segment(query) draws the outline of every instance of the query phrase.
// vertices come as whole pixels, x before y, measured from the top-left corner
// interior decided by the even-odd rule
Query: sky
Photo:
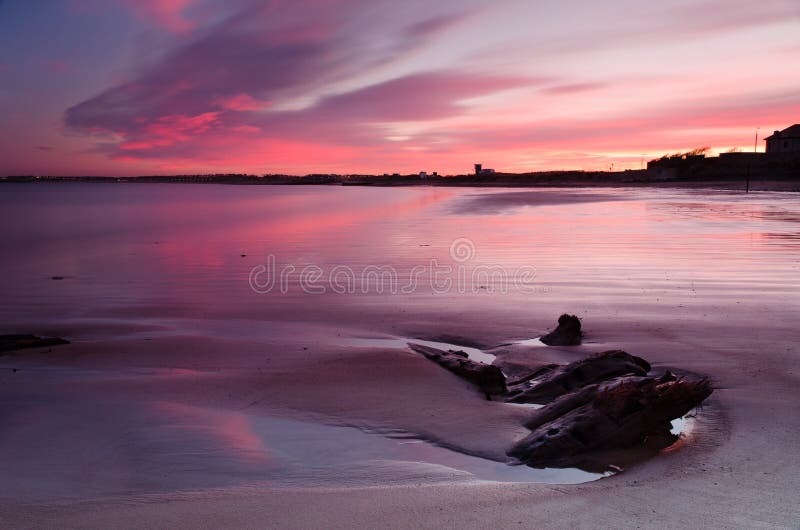
[[[519,172],[558,169],[636,169],[662,154],[709,146],[714,154],[734,148],[747,151],[764,148],[763,137],[800,121],[800,0],[604,0],[448,0],[111,0],[0,0],[0,175],[104,175],[119,176],[240,172],[254,174],[470,172],[475,162],[500,171]]]

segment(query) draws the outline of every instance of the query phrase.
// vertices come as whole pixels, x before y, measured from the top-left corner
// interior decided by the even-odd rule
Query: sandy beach
[[[0,356],[0,477],[0,525],[11,528],[89,527],[148,528],[275,527],[279,528],[438,527],[635,528],[639,527],[796,528],[800,520],[797,504],[800,354],[796,203],[792,194],[742,194],[664,190],[547,191],[403,190],[387,197],[384,190],[290,190],[264,210],[249,193],[230,188],[217,203],[201,188],[189,198],[167,186],[157,199],[140,190],[129,200],[161,216],[133,224],[121,200],[91,197],[74,225],[57,229],[49,243],[33,237],[76,206],[18,191],[4,210],[10,218],[36,203],[28,235],[3,234],[6,244],[21,250],[4,265],[3,289],[9,302],[0,312],[1,332],[65,337],[72,344]],[[522,423],[531,410],[486,400],[478,391],[407,348],[369,345],[424,338],[492,350],[499,363],[534,367],[549,362],[567,362],[613,348],[647,358],[656,367],[709,375],[715,388],[681,441],[654,457],[603,479],[576,474],[525,475],[526,468],[505,466],[505,450],[526,433]],[[391,264],[402,272],[433,257],[445,261],[458,237],[470,238],[476,263],[537,267],[532,292],[507,292],[487,286],[436,293],[420,288],[410,293],[253,293],[247,275],[271,251],[282,264]],[[566,310],[582,317],[586,336],[582,347],[508,345],[544,334]],[[115,210],[109,232],[122,241],[93,228],[93,217]],[[325,193],[345,194],[329,202]]]

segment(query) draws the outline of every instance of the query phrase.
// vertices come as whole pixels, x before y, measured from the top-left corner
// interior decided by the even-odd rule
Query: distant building
[[[481,164],[476,164],[474,165],[475,169],[475,174],[478,175],[487,174],[491,174],[495,173],[495,169],[484,169]]]
[[[774,153],[787,153],[800,154],[800,124],[795,124],[788,128],[781,131],[775,131],[773,135],[765,138],[766,144],[766,152],[771,154]]]
[[[427,172],[422,171],[422,172],[419,173],[419,178],[422,179],[426,179],[428,176]]]

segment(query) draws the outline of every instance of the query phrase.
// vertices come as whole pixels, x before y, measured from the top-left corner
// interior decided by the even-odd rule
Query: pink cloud
[[[466,172],[472,159],[485,161],[500,170],[516,171],[578,167],[590,169],[608,168],[612,162],[616,168],[639,168],[645,152],[655,155],[701,145],[722,146],[740,145],[742,139],[750,138],[755,124],[763,124],[762,130],[800,113],[800,97],[774,94],[769,97],[732,98],[720,101],[700,99],[665,109],[660,106],[603,118],[584,117],[530,122],[513,126],[486,115],[474,115],[469,123],[455,128],[433,121],[424,131],[399,140],[390,140],[384,121],[401,121],[462,115],[458,100],[515,87],[522,81],[512,78],[472,78],[460,73],[442,72],[401,78],[322,101],[306,110],[287,112],[266,112],[250,123],[238,121],[250,113],[217,111],[196,115],[167,116],[141,123],[120,146],[106,146],[106,155],[133,164],[158,162],[160,168],[185,168],[267,172],[412,172],[423,170],[450,172]]]
[[[505,42],[498,66],[457,63],[448,70],[435,69],[441,62],[426,63],[427,46],[434,46],[465,14],[458,10],[402,16],[414,10],[383,0],[277,0],[262,2],[239,0],[230,11],[236,13],[185,38],[179,38],[156,60],[124,76],[124,80],[66,110],[67,127],[98,139],[93,154],[140,167],[305,172],[315,171],[366,172],[433,170],[450,172],[467,171],[471,162],[481,160],[500,170],[602,164],[611,157],[638,167],[640,156],[630,152],[672,151],[700,145],[729,146],[753,127],[780,126],[800,109],[798,98],[768,92],[786,88],[763,77],[756,86],[708,73],[706,84],[696,82],[691,73],[666,62],[655,90],[633,84],[630,79],[651,74],[633,71],[626,77],[603,73],[601,66],[583,69],[547,67],[563,53],[604,50],[712,35],[770,25],[798,12],[790,0],[764,0],[767,10],[739,0],[699,0],[692,5],[674,3],[632,12],[621,26],[593,24],[579,33],[565,32],[538,45],[535,35],[527,43],[536,47],[519,70],[509,65],[509,48]],[[210,3],[193,0],[123,0],[138,12],[172,31],[185,32],[203,25],[202,12]],[[531,69],[545,55],[548,78],[532,76]],[[702,93],[717,93],[716,100],[695,98]],[[485,37],[488,43],[499,33],[492,27]],[[717,73],[727,68],[724,60],[718,61]],[[496,96],[514,90],[508,100]]]
[[[352,124],[363,122],[389,122],[434,120],[463,113],[465,109],[459,102],[467,99],[511,89],[538,84],[541,80],[522,77],[485,75],[460,72],[441,71],[410,75],[394,79],[337,96],[327,98],[308,112],[316,116]]]
[[[207,132],[217,123],[219,112],[208,112],[196,116],[174,115],[164,116],[150,122],[140,122],[141,130],[119,145],[119,149],[123,151],[141,151],[170,146],[177,143],[188,141],[194,137]]]
[[[220,98],[215,102],[223,109],[237,111],[254,111],[263,110],[271,106],[271,102],[257,99],[247,94],[242,93],[234,95]]]
[[[134,10],[142,17],[152,21],[164,28],[176,33],[183,33],[194,29],[195,25],[192,21],[186,18],[186,11],[194,1],[192,0],[124,0],[127,5]]]
[[[542,93],[554,95],[561,95],[588,92],[601,89],[607,85],[603,83],[589,82],[582,83],[570,83],[551,86],[541,89]]]
[[[698,0],[678,2],[663,2],[639,5],[635,2],[615,1],[610,0],[601,4],[586,2],[587,7],[594,4],[603,8],[597,11],[598,19],[586,28],[578,27],[540,38],[533,36],[527,41],[532,56],[547,57],[615,49],[630,49],[662,43],[672,44],[678,42],[724,35],[762,27],[773,26],[800,19],[800,4],[795,0],[764,0],[757,2],[746,0]]]
[[[187,40],[142,72],[67,110],[65,120],[68,127],[100,139],[95,152],[144,160],[190,159],[202,150],[204,159],[214,160],[214,150],[248,145],[257,153],[265,151],[264,144],[275,145],[277,135],[292,146],[308,146],[307,154],[332,153],[319,145],[331,141],[341,149],[342,142],[352,139],[354,147],[374,142],[376,131],[355,124],[420,119],[427,113],[442,117],[464,112],[459,101],[523,83],[520,79],[447,73],[422,74],[396,79],[322,100],[305,111],[284,112],[270,111],[273,101],[281,103],[296,97],[308,96],[328,85],[381,68],[414,52],[463,15],[460,11],[397,22],[392,11],[371,9],[366,12],[389,27],[354,22],[371,3],[366,0],[331,2],[305,0],[297,2],[281,1],[251,5],[225,21],[208,29],[198,38]],[[382,43],[366,52],[365,43],[376,40]],[[116,143],[108,141],[115,136],[123,140]],[[315,16],[307,16],[312,8]]]
[[[311,95],[335,83],[388,65],[416,51],[445,27],[446,22],[461,19],[459,11],[446,18],[442,15],[424,18],[428,23],[398,24],[392,20],[389,28],[353,25],[367,0],[332,2],[306,1],[296,3],[282,2],[253,5],[211,28],[200,37],[186,41],[128,82],[114,86],[66,111],[66,122],[71,128],[82,130],[98,127],[117,132],[130,129],[136,117],[146,116],[150,119],[172,114],[195,115],[216,109],[239,110],[255,106],[257,100],[281,103],[298,97]],[[371,16],[392,18],[392,11],[369,10]],[[365,53],[368,43],[376,38],[384,44]],[[308,9],[314,9],[314,16],[308,16]]]
[[[125,140],[118,144],[103,144],[101,149],[110,155],[159,160],[188,159],[201,151],[205,160],[211,160],[217,151],[230,155],[235,149],[242,161],[269,153],[269,160],[286,160],[287,153],[305,162],[326,157],[335,161],[341,153],[349,153],[357,149],[380,149],[386,142],[387,122],[409,122],[457,116],[465,112],[463,100],[539,82],[531,79],[501,76],[475,76],[463,73],[445,71],[405,76],[344,94],[326,98],[308,108],[296,111],[258,112],[246,109],[259,108],[262,104],[250,96],[238,95],[222,102],[216,101],[208,105],[216,110],[195,114],[170,114],[153,118],[138,116],[111,129]]]

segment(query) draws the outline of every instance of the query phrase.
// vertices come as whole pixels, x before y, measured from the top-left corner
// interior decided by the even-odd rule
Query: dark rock
[[[560,396],[586,386],[613,378],[628,375],[645,376],[650,370],[650,365],[643,359],[631,355],[621,350],[612,350],[600,353],[595,356],[552,369],[537,371],[531,379],[518,381],[509,386],[509,390],[506,400],[515,403],[547,403]]]
[[[656,438],[665,446],[677,438],[669,433],[671,420],[683,416],[698,405],[713,392],[708,379],[687,379],[640,377],[621,381],[617,384],[603,387],[587,387],[573,394],[563,397],[552,404],[553,409],[528,425],[534,428],[531,434],[510,449],[507,454],[533,467],[574,467],[583,465],[591,453],[632,447]]]
[[[508,384],[510,387],[513,386],[521,385],[533,379],[541,378],[547,374],[551,373],[561,367],[562,365],[551,363],[552,364],[547,364],[524,376],[518,378],[513,381],[509,381]]]
[[[542,343],[552,346],[572,346],[581,344],[582,335],[580,319],[576,315],[562,314],[558,320],[558,325],[556,329],[540,338]]]
[[[487,396],[504,394],[506,390],[506,384],[505,377],[500,369],[496,366],[480,363],[469,359],[466,353],[459,351],[445,351],[411,343],[407,345],[414,351],[423,355],[427,358],[460,377],[479,387]]]
[[[38,337],[33,335],[17,334],[11,334],[7,335],[0,335],[0,355],[8,352],[27,348],[44,347],[58,345],[69,344],[69,342],[63,339],[55,337]]]
[[[66,278],[63,276],[51,276],[51,280],[63,280]]]
[[[577,408],[593,401],[600,389],[602,385],[598,384],[590,385],[571,393],[563,395],[540,409],[536,410],[535,414],[527,421],[523,425],[531,431],[533,431],[543,425],[553,421]]]
[[[535,412],[529,420],[524,423],[526,428],[533,430],[564,415],[577,408],[593,401],[600,392],[610,389],[621,384],[634,382],[641,383],[654,378],[646,377],[627,376],[613,379],[600,383],[589,385],[570,393],[561,396]],[[663,383],[677,380],[668,370],[664,375],[657,379],[658,383]]]

